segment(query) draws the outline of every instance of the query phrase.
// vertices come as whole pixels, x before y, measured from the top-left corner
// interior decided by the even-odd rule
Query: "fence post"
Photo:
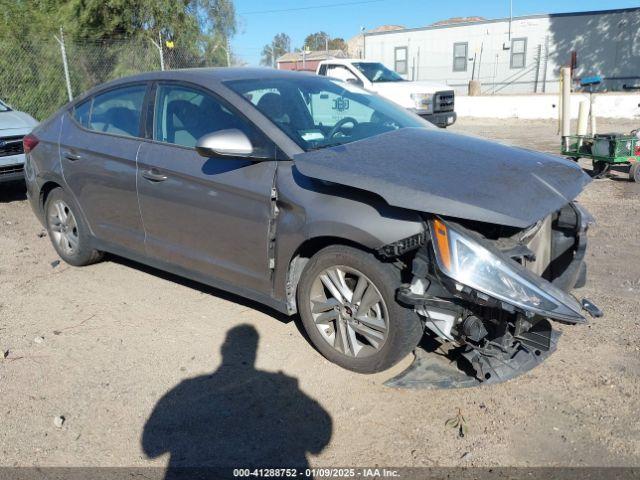
[[[62,27],[60,27],[60,38],[54,35],[54,37],[59,44],[60,45],[64,71],[67,91],[69,100],[70,102],[73,98],[71,86],[67,57]]]
[[[161,71],[165,71],[165,67],[163,55],[162,40],[161,32],[158,32],[159,42],[160,43],[156,43],[152,38],[150,39],[154,46],[158,49],[160,60],[160,65]]]

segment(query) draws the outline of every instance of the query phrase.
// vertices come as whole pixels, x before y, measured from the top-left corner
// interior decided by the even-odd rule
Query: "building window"
[[[407,68],[408,64],[407,59],[408,55],[407,51],[407,47],[396,47],[394,55],[394,70],[399,74],[407,74]]]
[[[462,72],[467,71],[468,45],[467,41],[462,43],[455,43],[453,50],[453,72]]]
[[[514,38],[511,42],[511,47],[510,68],[515,69],[523,69],[526,65],[526,56],[527,38]]]

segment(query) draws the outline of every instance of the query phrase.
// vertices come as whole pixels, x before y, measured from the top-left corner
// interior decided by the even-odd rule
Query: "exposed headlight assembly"
[[[534,274],[491,247],[486,247],[437,218],[430,222],[431,235],[438,265],[443,273],[458,283],[514,306],[547,317],[574,323],[583,323],[587,320],[581,315],[582,308],[579,302],[547,281]]]

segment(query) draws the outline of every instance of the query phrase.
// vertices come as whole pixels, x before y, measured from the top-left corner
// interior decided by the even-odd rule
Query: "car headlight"
[[[585,322],[580,303],[574,298],[500,253],[499,251],[483,246],[441,220],[436,218],[430,222],[431,235],[438,265],[442,272],[460,284],[466,286],[509,304],[547,317],[574,323]]]
[[[415,108],[419,110],[430,110],[432,106],[433,100],[433,95],[425,93],[411,93],[411,99],[413,100]]]

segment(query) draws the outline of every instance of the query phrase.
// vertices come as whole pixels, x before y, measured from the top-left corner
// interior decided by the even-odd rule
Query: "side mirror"
[[[249,157],[253,152],[253,147],[250,140],[245,133],[238,129],[222,130],[205,135],[199,139],[195,147],[198,154],[204,157],[210,157],[218,155],[222,156],[241,157]]]

